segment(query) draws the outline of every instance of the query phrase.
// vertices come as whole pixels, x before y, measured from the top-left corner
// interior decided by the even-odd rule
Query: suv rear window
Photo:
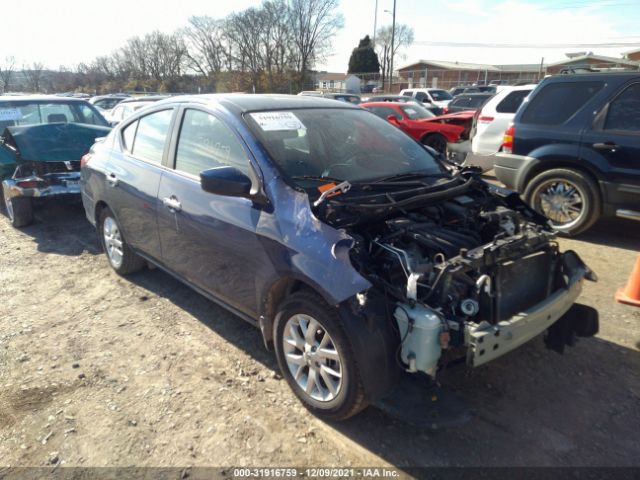
[[[551,125],[558,125],[564,123],[583,107],[593,96],[603,88],[605,82],[563,82],[561,83],[553,83],[546,86],[531,100],[522,117],[521,123]]]
[[[519,90],[509,93],[496,107],[496,111],[499,113],[516,113],[516,112],[522,103],[524,99],[532,90]]]

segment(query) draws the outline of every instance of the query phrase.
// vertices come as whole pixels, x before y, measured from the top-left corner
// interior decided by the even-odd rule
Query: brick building
[[[574,68],[574,69],[595,67],[596,68],[604,68],[631,69],[636,70],[640,69],[640,63],[631,59],[610,57],[600,55],[596,55],[591,52],[579,52],[581,53],[567,54],[567,59],[547,65],[546,70],[547,74],[556,74],[568,68]],[[640,50],[636,53],[640,54]]]

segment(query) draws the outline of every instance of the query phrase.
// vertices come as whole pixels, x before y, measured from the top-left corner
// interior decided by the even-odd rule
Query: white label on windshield
[[[5,121],[18,120],[22,119],[21,111],[17,108],[0,108],[0,121]]]
[[[281,131],[304,130],[306,128],[293,112],[283,112],[277,111],[275,112],[268,112],[250,113],[251,117],[256,121],[262,130],[267,131]]]
[[[416,110],[409,108],[405,108],[405,112],[408,114],[412,115],[417,113]]]

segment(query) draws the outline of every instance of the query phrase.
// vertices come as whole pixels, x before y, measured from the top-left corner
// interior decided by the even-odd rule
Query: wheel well
[[[447,140],[446,136],[438,132],[431,132],[426,134],[421,138],[421,142],[423,143],[428,139],[435,136],[439,136],[445,139],[446,142]]]
[[[577,171],[586,175],[594,182],[598,189],[598,191],[601,202],[604,197],[604,192],[597,178],[589,169],[579,166],[574,163],[560,160],[553,160],[551,161],[543,161],[532,167],[527,173],[522,182],[522,193],[526,188],[526,187],[533,178],[543,172],[554,169],[561,168]]]
[[[265,319],[261,325],[264,343],[269,350],[273,350],[273,324],[277,313],[278,307],[285,298],[295,292],[306,289],[311,291],[316,292],[311,286],[304,282],[294,278],[286,277],[278,280],[271,286],[264,301],[264,306],[262,318]]]
[[[95,207],[94,216],[96,222],[96,226],[98,221],[99,221],[100,215],[103,209],[108,208],[108,205],[103,201],[98,201]]]

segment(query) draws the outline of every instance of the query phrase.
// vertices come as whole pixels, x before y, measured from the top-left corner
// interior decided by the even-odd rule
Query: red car
[[[431,147],[440,152],[445,153],[447,148],[447,143],[454,143],[468,139],[474,115],[474,111],[467,111],[444,115],[436,116],[421,106],[413,103],[383,102],[364,102],[359,105],[393,124],[415,139]]]

